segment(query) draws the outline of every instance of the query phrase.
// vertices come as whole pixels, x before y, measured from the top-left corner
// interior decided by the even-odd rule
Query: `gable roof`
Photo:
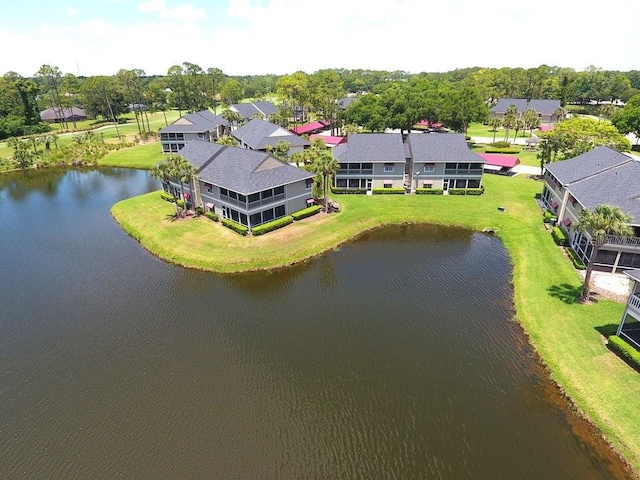
[[[231,132],[233,136],[255,150],[263,150],[267,148],[267,145],[273,145],[282,140],[286,141],[293,147],[310,145],[309,141],[296,135],[277,125],[262,119],[252,119],[245,125]]]
[[[490,113],[504,113],[510,105],[515,105],[519,114],[524,113],[527,109],[532,108],[539,114],[548,115],[552,115],[556,109],[561,108],[561,104],[560,100],[554,99],[532,99],[528,101],[525,99],[502,98],[498,100],[496,105],[490,109]]]
[[[199,167],[198,178],[203,181],[247,195],[271,188],[288,184],[302,180],[314,178],[313,174],[282,161],[267,153],[236,147],[220,145],[200,140],[192,140],[178,153],[190,162]]]
[[[56,108],[52,107],[45,110],[40,113],[40,119],[46,121],[65,120],[74,117],[88,117],[83,109],[77,107],[63,108]]]
[[[220,126],[224,125],[228,125],[228,121],[222,117],[214,114],[208,110],[201,111],[188,114],[181,117],[170,125],[159,130],[159,133],[200,133],[214,131]]]
[[[631,270],[624,270],[626,271],[622,272],[637,282],[640,283],[640,269],[633,269]]]
[[[640,162],[629,159],[629,161],[604,170],[593,175],[575,182],[568,187],[571,194],[587,209],[592,210],[599,205],[604,204],[616,206],[632,217],[632,224],[640,226]]]
[[[337,145],[342,144],[346,141],[346,138],[342,136],[335,136],[325,135],[311,134],[309,138],[311,141],[317,138],[319,138],[323,139],[326,145],[329,146],[333,146]]]
[[[406,155],[401,133],[354,133],[348,135],[346,143],[336,146],[333,151],[334,157],[343,162],[406,162]]]
[[[452,133],[410,133],[407,138],[407,143],[410,148],[411,155],[414,161],[439,162],[460,162],[486,163],[483,158],[469,149],[464,134]]]
[[[268,117],[270,115],[278,113],[278,109],[271,101],[258,101],[260,102],[248,103],[243,103],[233,104],[229,106],[229,109],[238,113],[246,120],[251,119],[255,114],[259,114],[264,117]]]
[[[339,106],[343,109],[347,109],[350,105],[352,103],[355,101],[359,100],[359,96],[348,96],[342,98],[337,101],[338,106]]]
[[[518,157],[500,154],[493,154],[479,153],[478,155],[484,159],[486,165],[491,165],[501,167],[512,168],[519,164],[520,162]]]
[[[322,130],[326,128],[325,124],[316,120],[315,122],[312,122],[294,127],[291,131],[298,135],[302,135],[306,133]]]
[[[593,175],[601,172],[609,168],[629,162],[633,160],[629,157],[617,151],[605,146],[600,146],[590,151],[573,158],[557,162],[554,162],[546,165],[546,170],[550,172],[554,177],[564,185],[570,184]]]

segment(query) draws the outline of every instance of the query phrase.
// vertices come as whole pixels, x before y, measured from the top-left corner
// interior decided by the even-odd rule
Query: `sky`
[[[474,66],[490,68],[511,67],[533,68],[543,64],[583,70],[592,65],[607,70],[626,71],[640,69],[640,4],[638,0],[454,0],[18,0],[3,1],[0,28],[0,75],[12,70],[25,77],[31,76],[44,64],[56,66],[64,73],[87,76],[115,74],[119,69],[142,69],[149,75],[164,75],[172,65],[192,62],[206,69],[214,66],[229,75],[288,74],[301,70],[310,73],[326,68],[401,70],[413,73],[446,71]]]

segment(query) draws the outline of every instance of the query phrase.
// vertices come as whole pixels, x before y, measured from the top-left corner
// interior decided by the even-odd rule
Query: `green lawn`
[[[168,156],[161,152],[161,144],[156,141],[146,144],[111,152],[99,161],[98,165],[102,166],[123,167],[132,168],[149,169]]]
[[[640,471],[640,412],[637,403],[640,393],[640,376],[605,347],[597,329],[619,321],[623,306],[605,299],[589,306],[580,304],[575,300],[580,290],[580,281],[576,272],[544,229],[534,196],[541,191],[542,183],[518,177],[509,178],[489,175],[484,178],[486,193],[482,197],[449,196],[391,195],[369,196],[351,195],[335,196],[343,208],[340,214],[321,214],[259,237],[243,237],[205,218],[169,221],[174,206],[160,199],[157,192],[122,201],[113,207],[112,213],[125,229],[148,249],[166,260],[182,265],[221,272],[228,272],[279,267],[311,257],[339,245],[363,231],[383,225],[407,222],[421,222],[463,226],[479,231],[486,227],[494,228],[508,250],[513,266],[514,300],[517,316],[553,377],[580,410],[597,425],[606,437],[636,470]],[[497,212],[498,205],[504,207],[504,213]]]

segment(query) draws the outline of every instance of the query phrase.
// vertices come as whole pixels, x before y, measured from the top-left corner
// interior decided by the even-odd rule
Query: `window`
[[[280,206],[275,207],[275,217],[278,218],[285,216],[285,207],[284,205],[280,205]]]
[[[228,190],[224,188],[221,188],[220,190],[220,194],[223,196],[228,196]]]
[[[393,186],[393,184],[391,183],[384,183],[383,187],[386,188],[392,188]]]
[[[372,170],[373,168],[373,164],[371,163],[363,163],[362,165],[362,169],[365,170]]]
[[[337,188],[347,188],[347,179],[336,179],[336,184]]]
[[[469,168],[469,163],[459,163],[458,165],[458,169],[464,170],[468,170]]]
[[[262,217],[261,213],[258,213],[250,215],[249,219],[251,223],[251,226],[255,226],[261,224],[262,222]]]
[[[228,192],[228,196],[232,199],[236,200],[237,198],[237,193],[229,190]]]
[[[254,193],[249,195],[249,203],[253,203],[259,201],[260,199],[260,194],[258,193]],[[252,223],[253,225],[253,220]]]
[[[349,179],[349,188],[359,188],[360,184],[360,183],[359,179]]]
[[[305,189],[308,190],[312,188],[313,183],[313,179],[306,179],[305,182]]]
[[[446,163],[445,168],[448,169],[457,169],[457,164],[455,163]]]
[[[475,170],[481,170],[483,168],[481,163],[471,163],[470,165],[470,169]]]
[[[427,188],[429,189],[433,187],[433,183],[432,182],[430,183],[424,182],[423,184],[423,188]]]
[[[238,194],[238,201],[242,203],[246,203],[246,196],[242,194]]]
[[[265,199],[270,198],[273,196],[273,192],[272,189],[271,189],[261,192],[261,195],[262,199]]]
[[[229,209],[229,213],[231,214],[231,219],[236,222],[240,221],[239,220],[239,212],[233,209]]]
[[[269,209],[262,212],[263,218],[263,222],[267,222],[273,220],[274,218],[274,211],[273,209]]]
[[[205,190],[209,193],[213,193],[212,192],[213,185],[209,183],[205,183],[204,186],[205,186]]]
[[[243,225],[248,226],[247,219],[247,215],[242,213],[240,213],[240,223]]]
[[[394,171],[394,164],[392,163],[385,163],[384,166],[384,172],[389,173]]]
[[[425,163],[424,168],[424,172],[426,173],[430,173],[434,172],[435,168],[435,164],[431,163]]]
[[[469,179],[468,182],[467,187],[470,188],[480,188],[480,180],[473,179]]]
[[[457,179],[455,182],[455,188],[466,188],[466,180],[462,179]]]
[[[276,195],[280,195],[285,193],[285,188],[284,186],[274,187],[274,196]]]

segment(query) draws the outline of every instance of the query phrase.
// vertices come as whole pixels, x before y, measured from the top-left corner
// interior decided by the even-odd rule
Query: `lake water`
[[[376,231],[306,264],[270,273],[222,276],[174,267],[152,256],[119,229],[108,210],[118,200],[160,188],[145,172],[117,169],[77,171],[58,170],[0,175],[0,478],[154,478],[359,479],[440,478],[596,479],[626,476],[620,463],[567,408],[531,353],[520,327],[512,321],[510,268],[506,251],[497,239],[460,229],[419,226],[394,227]]]

